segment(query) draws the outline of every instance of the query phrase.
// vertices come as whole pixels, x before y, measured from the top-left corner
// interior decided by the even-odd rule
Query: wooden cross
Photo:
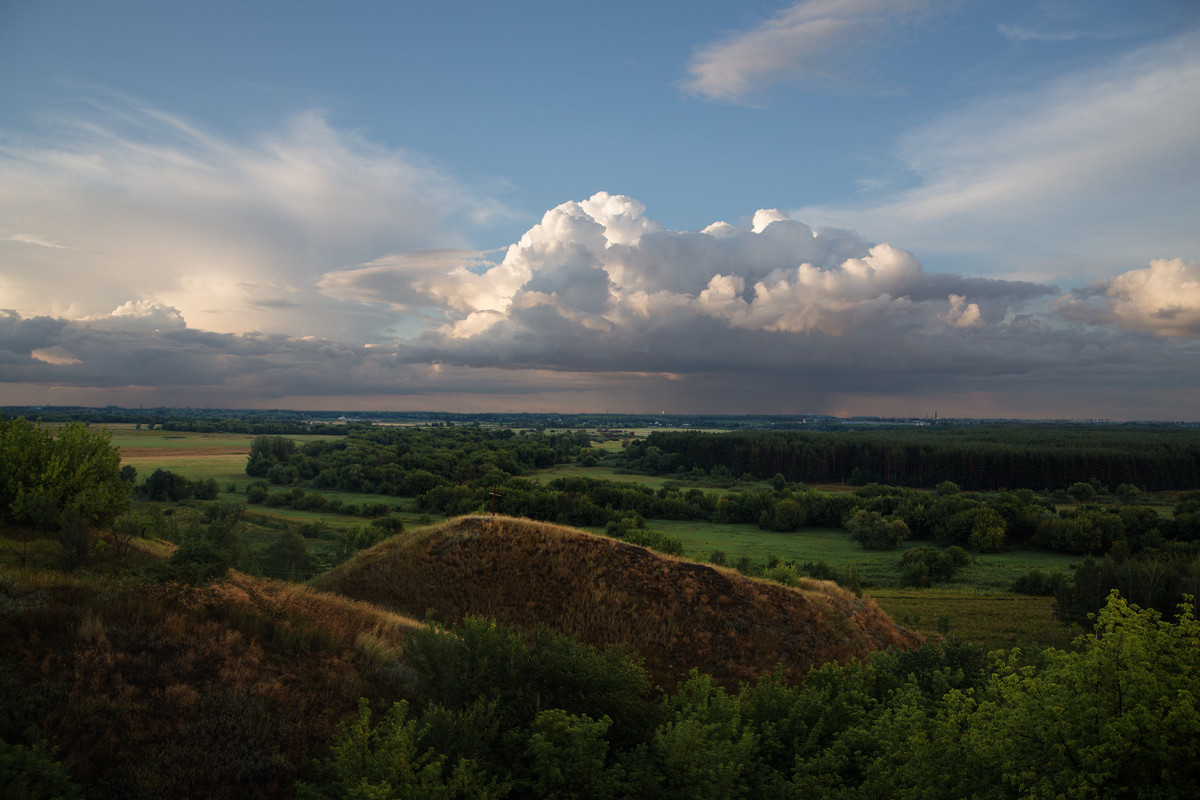
[[[498,487],[493,486],[491,492],[490,490],[489,495],[492,499],[492,505],[491,512],[493,519],[496,514],[496,504],[498,499],[501,495],[494,490]]]

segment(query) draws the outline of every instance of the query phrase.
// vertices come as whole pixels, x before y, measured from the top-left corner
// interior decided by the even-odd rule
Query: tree
[[[402,700],[395,702],[380,722],[372,725],[372,713],[366,699],[360,701],[358,718],[353,723],[341,725],[328,759],[318,764],[319,781],[311,784],[297,783],[297,796],[305,800],[319,800],[323,798],[346,798],[350,800],[406,800],[410,798],[436,800],[500,798],[507,794],[508,787],[489,779],[468,760],[460,759],[447,771],[445,757],[428,748],[422,748],[420,742],[426,731],[408,716],[408,703]]]
[[[1181,607],[1178,623],[1167,623],[1156,611],[1138,609],[1113,592],[1096,618],[1095,631],[1076,640],[1073,651],[1047,650],[1041,666],[1024,664],[1015,650],[997,672],[992,699],[981,703],[974,715],[971,741],[984,759],[998,763],[1005,782],[1024,797],[1183,798],[1200,796],[1200,671],[1197,667],[1195,645],[1200,636],[1200,625],[1187,607]]]
[[[262,554],[262,567],[269,576],[292,581],[309,579],[314,571],[314,562],[303,537],[290,528],[278,539],[266,548]]]
[[[272,466],[278,466],[281,462],[285,462],[295,453],[296,445],[294,440],[281,436],[260,435],[252,441],[245,472],[252,477],[265,477]]]
[[[1082,502],[1093,498],[1097,494],[1095,487],[1089,483],[1077,482],[1071,485],[1067,490],[1067,494],[1077,501]]]
[[[184,476],[158,468],[141,484],[140,491],[148,500],[176,502],[192,496],[193,490],[191,482]]]
[[[918,546],[910,549],[902,556],[900,568],[907,583],[919,586],[930,586],[934,583],[950,580],[959,569],[970,561],[968,554],[961,548],[954,546],[943,549],[926,546]]]
[[[0,518],[43,531],[57,531],[70,565],[86,562],[89,554],[92,528],[107,528],[129,505],[129,485],[121,478],[120,457],[107,432],[91,432],[81,423],[70,423],[55,433],[22,419],[0,421]]]
[[[845,527],[849,532],[851,540],[860,543],[865,549],[888,550],[898,548],[909,535],[909,528],[903,520],[885,518],[878,512],[859,509],[845,521]]]

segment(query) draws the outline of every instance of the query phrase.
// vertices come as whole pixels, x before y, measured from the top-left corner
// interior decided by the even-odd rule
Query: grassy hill
[[[651,677],[668,691],[694,667],[729,687],[770,674],[778,664],[787,680],[796,681],[815,664],[856,659],[877,648],[914,646],[920,638],[895,626],[871,599],[861,598],[831,582],[807,580],[797,589],[755,581],[734,571],[668,557],[631,544],[559,526],[509,518],[464,517],[394,537],[315,580],[317,587],[414,617],[429,617],[447,625],[468,616],[484,616],[523,630],[542,624],[597,647],[620,645],[643,655]]]
[[[313,757],[324,754],[337,723],[353,714],[360,696],[396,692],[384,667],[415,622],[361,603],[293,585],[232,574],[221,582],[203,587],[136,581],[119,576],[5,569],[0,572],[0,739],[19,743],[34,729],[52,743],[74,779],[96,797],[199,797],[290,796],[292,783]]]

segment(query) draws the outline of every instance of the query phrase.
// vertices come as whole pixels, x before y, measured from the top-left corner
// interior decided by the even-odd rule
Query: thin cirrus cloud
[[[886,38],[898,26],[937,10],[940,0],[806,0],[788,7],[751,30],[737,33],[698,48],[688,65],[682,87],[686,92],[712,100],[742,102],[758,94],[768,85],[783,80],[819,82],[842,81],[848,66],[847,51],[862,52],[869,42]]]
[[[913,187],[869,196],[844,206],[803,206],[792,213],[825,224],[856,225],[883,238],[902,239],[925,255],[945,261],[960,257],[985,265],[995,274],[1022,274],[1050,280],[1101,279],[1150,253],[1169,258],[1200,251],[1200,229],[1194,223],[1194,209],[1200,206],[1200,140],[1191,133],[1200,127],[1200,32],[1192,30],[1106,63],[1027,91],[984,97],[964,109],[944,114],[903,135],[896,152]]]
[[[381,251],[460,244],[460,232],[507,213],[500,205],[464,187],[421,156],[383,147],[332,126],[320,112],[299,113],[277,129],[236,141],[211,134],[167,113],[119,97],[86,112],[55,116],[36,146],[14,136],[0,144],[0,304],[26,315],[48,314],[72,318],[103,316],[133,299],[175,308],[193,325],[229,333],[260,330],[327,335],[346,332],[322,327],[329,315],[312,313],[321,296],[311,290],[312,278],[338,266],[360,263]]]

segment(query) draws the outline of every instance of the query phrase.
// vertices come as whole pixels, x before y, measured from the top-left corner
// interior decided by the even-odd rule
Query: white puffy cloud
[[[83,320],[95,327],[119,328],[125,330],[140,329],[150,331],[186,329],[186,322],[178,309],[142,299],[134,299],[121,304],[109,314],[87,317]]]
[[[491,267],[428,262],[413,270],[414,261],[397,255],[389,275],[390,293],[441,311],[445,324],[408,344],[409,357],[478,366],[535,365],[540,369],[682,373],[744,367],[751,359],[765,364],[812,345],[807,336],[843,338],[851,351],[879,338],[890,348],[907,335],[930,337],[941,331],[979,329],[998,324],[1022,306],[1054,291],[1050,287],[927,273],[912,254],[887,244],[871,244],[843,231],[818,232],[774,209],[759,210],[747,230],[720,223],[698,232],[668,230],[646,216],[640,202],[602,192],[585,201],[565,203],[550,211]],[[752,356],[738,350],[747,336],[763,339]],[[324,279],[329,287],[358,273],[349,271]],[[376,276],[377,264],[363,273]]]
[[[983,324],[981,311],[977,303],[967,303],[966,298],[961,295],[950,294],[948,298],[951,307],[946,313],[939,315],[939,319],[956,328],[969,328],[978,327]]]
[[[689,63],[683,88],[690,93],[715,100],[740,101],[759,92],[765,85],[780,80],[839,81],[855,59],[886,42],[900,24],[935,10],[941,0],[805,0],[787,7],[754,29],[732,35],[699,48]]]
[[[1200,262],[1185,263],[1182,259],[1154,259],[1148,268],[1127,271],[1109,280],[1096,284],[1089,293],[1094,296],[1102,293],[1102,309],[1092,318],[1101,321],[1113,320],[1122,328],[1174,337],[1200,337]]]
[[[1055,308],[1056,286],[928,272],[913,254],[887,243],[870,243],[844,231],[816,230],[776,212],[756,216],[770,224],[718,225],[699,231],[666,230],[628,197],[603,193],[552,209],[496,261],[475,250],[402,251],[349,269],[327,271],[314,281],[325,302],[389,335],[367,346],[356,336],[213,332],[196,326],[178,308],[141,296],[116,302],[105,312],[72,319],[0,310],[0,377],[9,401],[268,407],[636,410],[763,412],[1006,414],[1028,416],[1180,417],[1200,396],[1200,303],[1195,262],[1159,261],[1080,291]]]

